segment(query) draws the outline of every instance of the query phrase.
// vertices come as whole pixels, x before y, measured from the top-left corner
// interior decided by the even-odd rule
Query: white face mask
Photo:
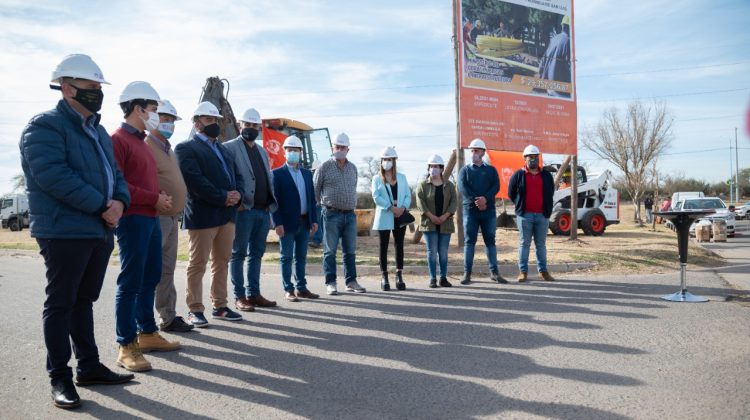
[[[393,161],[388,160],[382,162],[382,168],[387,171],[393,168]]]
[[[146,130],[152,131],[157,129],[159,125],[160,121],[159,115],[155,112],[148,112],[149,119],[144,120]]]
[[[169,139],[172,135],[174,131],[175,126],[174,123],[163,122],[158,125],[157,129],[158,131],[165,139]]]
[[[434,177],[438,177],[440,176],[442,172],[441,168],[437,167],[431,167],[429,171],[431,176]]]
[[[481,152],[477,153],[472,153],[472,162],[477,165],[480,165],[483,161],[483,157],[481,153]]]

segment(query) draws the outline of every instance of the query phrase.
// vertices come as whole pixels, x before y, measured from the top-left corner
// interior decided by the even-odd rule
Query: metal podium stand
[[[679,291],[673,294],[662,296],[662,299],[675,302],[708,302],[707,298],[694,295],[688,292],[686,285],[686,272],[689,236],[689,229],[694,221],[708,214],[714,213],[714,210],[688,210],[686,211],[676,211],[654,212],[654,215],[662,217],[671,221],[675,226],[678,239],[678,243],[680,267],[680,277],[681,283]]]

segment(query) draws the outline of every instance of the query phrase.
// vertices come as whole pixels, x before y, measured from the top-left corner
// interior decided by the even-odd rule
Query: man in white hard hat
[[[274,307],[277,303],[262,296],[260,288],[260,276],[262,260],[266,247],[266,242],[270,224],[271,213],[277,209],[277,201],[273,189],[273,178],[267,152],[256,140],[262,128],[262,120],[257,110],[250,108],[244,112],[238,123],[240,136],[224,144],[234,159],[244,181],[243,189],[246,193],[243,197],[238,210],[235,235],[230,262],[230,273],[234,290],[235,306],[240,311],[254,311],[255,307]],[[246,258],[247,260],[247,277],[244,272]]]
[[[101,117],[98,113],[103,101],[102,84],[108,84],[99,68],[88,55],[76,54],[65,57],[53,72],[50,88],[62,91],[62,98],[55,108],[33,117],[24,129],[20,141],[20,151],[30,209],[31,234],[37,241],[46,266],[46,296],[43,313],[44,342],[47,350],[47,371],[51,381],[53,403],[58,407],[67,409],[79,406],[81,402],[73,382],[72,370],[68,364],[74,346],[77,363],[76,384],[80,386],[124,383],[135,378],[132,374],[116,374],[101,364],[94,334],[93,302],[98,299],[114,244],[113,230],[130,201],[127,185],[115,163],[110,136],[99,123]]]
[[[169,342],[159,334],[153,311],[155,290],[161,275],[161,234],[158,213],[171,210],[172,198],[160,189],[156,164],[149,147],[145,142],[146,130],[156,130],[160,121],[156,112],[160,98],[152,86],[146,82],[136,81],[127,85],[121,94],[118,102],[124,114],[125,121],[112,135],[115,157],[128,185],[131,196],[131,205],[123,215],[116,229],[121,270],[118,277],[115,304],[116,334],[119,347],[117,365],[135,372],[151,370],[152,366],[143,356],[142,351],[170,351],[180,348],[179,342]]]
[[[351,144],[348,135],[342,133],[337,136],[332,145],[333,157],[321,164],[314,176],[314,182],[316,201],[322,205],[322,217],[324,228],[325,244],[323,264],[328,295],[338,295],[336,282],[337,278],[336,256],[339,240],[341,240],[343,257],[345,282],[347,291],[363,293],[367,290],[357,283],[356,264],[356,235],[357,231],[355,210],[357,198],[357,188],[358,175],[356,166],[346,158]]]
[[[162,263],[161,277],[155,291],[155,308],[160,318],[160,330],[170,332],[187,332],[192,330],[194,326],[185,322],[183,318],[176,313],[176,301],[177,297],[174,278],[178,244],[178,215],[183,212],[187,192],[185,183],[179,168],[176,156],[169,140],[173,135],[176,121],[181,120],[174,106],[168,100],[162,99],[156,111],[159,117],[159,124],[155,130],[150,130],[145,140],[155,160],[158,173],[159,188],[172,198],[172,205],[170,209],[159,212],[159,221],[161,233]]]
[[[550,41],[547,49],[540,61],[538,77],[542,79],[553,80],[567,83],[571,83],[571,51],[570,28],[570,16],[566,15],[562,18],[561,25],[561,32],[554,36]],[[560,91],[549,89],[547,91],[549,96],[570,97],[572,92]]]
[[[236,212],[244,194],[243,186],[244,181],[231,155],[218,140],[221,131],[218,122],[222,117],[215,105],[209,102],[201,102],[193,113],[193,124],[196,134],[191,138],[177,145],[175,151],[187,189],[187,196],[182,227],[188,230],[190,254],[187,270],[187,282],[186,301],[189,309],[188,322],[199,328],[208,327],[208,322],[204,314],[202,279],[211,256],[211,272],[210,295],[213,307],[212,318],[228,321],[241,321],[243,316],[227,307],[227,281],[228,265],[234,239]]]
[[[285,299],[292,302],[297,302],[299,298],[314,299],[320,296],[309,291],[305,274],[306,269],[307,243],[310,235],[315,233],[318,228],[312,172],[301,165],[302,160],[303,144],[297,136],[290,136],[285,139],[283,146],[285,152],[286,164],[273,171],[273,178],[275,195],[279,198],[278,208],[273,214],[273,220],[280,242],[282,285],[285,291]],[[295,286],[291,281],[294,265]]]
[[[484,141],[480,139],[473,139],[469,146],[471,157],[471,163],[461,168],[458,181],[458,187],[463,196],[463,226],[465,235],[464,242],[464,274],[461,284],[470,284],[473,266],[474,252],[478,233],[481,228],[492,281],[499,283],[508,283],[499,273],[497,258],[497,250],[495,242],[496,222],[495,197],[500,187],[498,174],[495,168],[485,163],[484,159],[486,148]]]
[[[523,152],[525,163],[524,167],[516,171],[509,180],[508,191],[509,197],[515,204],[516,221],[519,231],[519,246],[518,261],[519,274],[517,278],[518,282],[526,282],[528,278],[528,260],[531,241],[533,236],[535,246],[538,271],[541,279],[548,281],[554,281],[547,268],[546,238],[553,206],[554,184],[553,176],[540,165],[540,151],[535,145],[528,145]]]

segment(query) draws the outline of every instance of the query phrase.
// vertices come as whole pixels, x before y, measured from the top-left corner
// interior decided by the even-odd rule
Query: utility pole
[[[578,190],[577,155],[573,155],[571,161],[571,194],[570,213],[571,217],[570,240],[577,240],[578,222],[577,218],[578,200]]]
[[[454,51],[455,94],[456,114],[456,133],[457,137],[456,148],[456,180],[458,180],[460,172],[464,165],[464,154],[461,145],[460,120],[461,122],[459,95],[460,95],[459,74],[459,43],[456,10],[457,10],[457,0],[452,0],[453,10],[453,35]],[[462,200],[462,195],[459,189],[456,188],[457,192],[456,227],[458,246],[462,246],[464,242]]]
[[[734,169],[733,171],[732,149],[732,142],[730,138],[729,142],[730,148],[729,147],[730,160],[729,158],[730,166],[729,188],[729,192],[730,196],[729,199],[730,203],[734,202],[733,196],[734,192],[734,186],[732,181],[733,177]]]
[[[737,132],[738,130],[736,126],[735,129],[735,185],[735,203],[738,203],[740,200],[739,173],[740,169],[739,167],[738,154],[738,139],[737,141],[738,136]]]

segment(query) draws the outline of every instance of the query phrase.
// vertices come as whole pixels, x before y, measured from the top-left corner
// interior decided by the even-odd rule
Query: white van
[[[678,203],[687,199],[692,198],[704,198],[705,196],[703,192],[675,192],[672,196],[670,210],[675,210]]]

